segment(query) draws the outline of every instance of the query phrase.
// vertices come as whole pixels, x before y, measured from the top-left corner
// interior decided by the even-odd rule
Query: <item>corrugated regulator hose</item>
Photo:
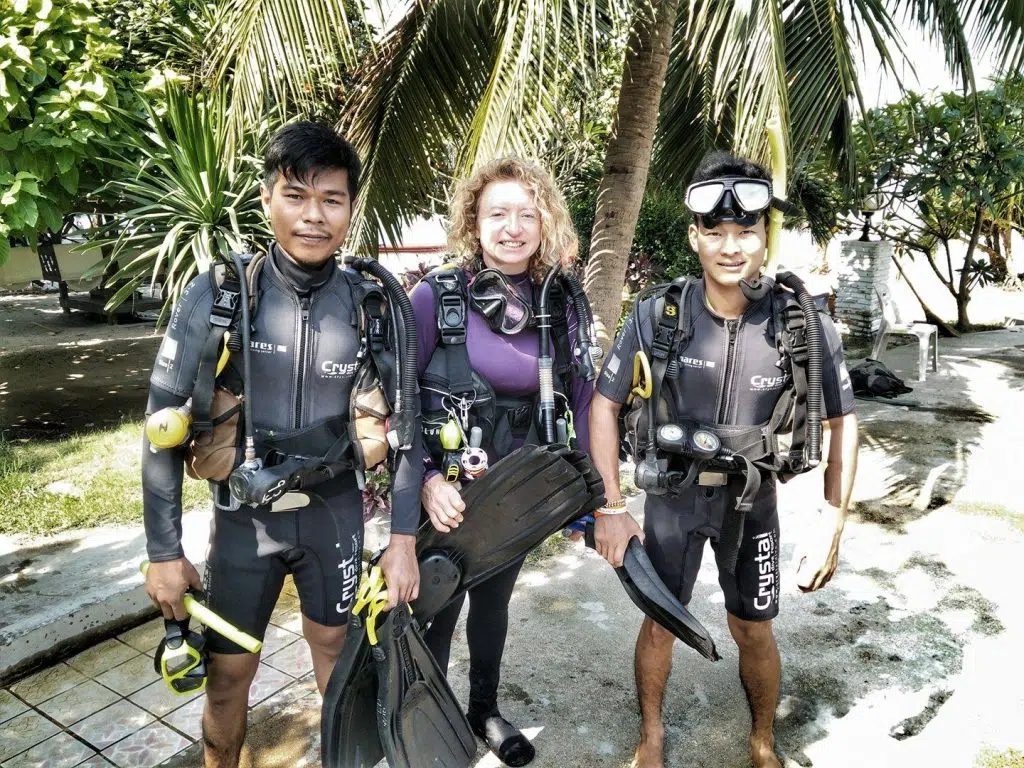
[[[397,372],[398,382],[396,387],[395,408],[390,420],[391,429],[397,434],[398,450],[408,450],[418,436],[416,432],[416,418],[419,403],[416,392],[417,380],[417,338],[414,313],[411,302],[400,282],[391,272],[374,259],[359,257],[349,257],[344,260],[347,266],[378,278],[389,298],[395,320],[398,348],[395,353],[398,358]]]
[[[777,282],[793,291],[800,306],[805,320],[805,332],[808,351],[807,376],[808,389],[807,398],[807,433],[806,444],[807,458],[809,466],[817,466],[821,459],[822,370],[823,331],[819,313],[813,298],[800,278],[790,272],[778,272],[775,278]]]

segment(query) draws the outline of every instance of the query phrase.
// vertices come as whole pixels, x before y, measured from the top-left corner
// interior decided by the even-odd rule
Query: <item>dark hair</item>
[[[737,176],[771,181],[771,175],[765,167],[748,159],[737,157],[723,151],[713,151],[703,157],[693,175],[691,183],[708,181],[729,176]]]
[[[264,154],[264,185],[271,190],[282,173],[286,178],[308,182],[325,170],[347,170],[350,197],[354,200],[358,191],[361,162],[353,145],[330,126],[305,120],[299,120],[288,124],[278,130],[270,140]]]

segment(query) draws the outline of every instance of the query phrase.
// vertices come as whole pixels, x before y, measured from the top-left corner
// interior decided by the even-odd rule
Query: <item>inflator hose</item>
[[[243,376],[243,401],[245,424],[245,462],[255,460],[254,423],[252,413],[252,399],[250,395],[251,369],[251,355],[250,342],[251,322],[247,279],[245,266],[239,254],[233,252],[231,256],[238,276],[240,291],[242,338]]]
[[[548,303],[551,286],[560,269],[560,265],[554,265],[549,271],[542,284],[539,297],[537,314],[539,343],[539,407],[540,425],[542,429],[542,440],[546,445],[556,442],[554,389],[553,374],[553,362],[550,349],[550,333],[552,325]]]
[[[806,423],[807,427],[806,448],[809,466],[818,466],[821,459],[822,370],[823,329],[817,307],[802,280],[791,272],[784,271],[777,273],[775,278],[777,282],[793,291],[804,315],[806,340],[808,351],[807,380],[808,387]]]
[[[380,280],[389,298],[392,308],[397,307],[396,330],[398,341],[398,390],[396,394],[395,414],[392,419],[392,427],[396,432],[400,450],[409,450],[417,436],[415,432],[415,416],[418,400],[416,391],[417,383],[417,339],[414,312],[408,296],[398,279],[388,270],[372,258],[349,257],[344,260],[346,265],[356,270],[363,271]]]

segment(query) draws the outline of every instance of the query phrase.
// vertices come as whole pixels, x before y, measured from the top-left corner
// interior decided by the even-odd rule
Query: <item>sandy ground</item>
[[[0,429],[8,439],[51,439],[90,429],[116,425],[123,419],[140,417],[144,412],[149,375],[160,341],[152,322],[138,322],[109,325],[103,320],[78,312],[63,314],[56,294],[0,295]]]

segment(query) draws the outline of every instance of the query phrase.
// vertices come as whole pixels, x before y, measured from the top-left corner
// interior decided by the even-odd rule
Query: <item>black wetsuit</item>
[[[501,665],[508,627],[508,605],[524,560],[520,560],[469,591],[469,607],[466,632],[470,655],[469,679],[470,683],[469,708],[472,713],[488,713],[496,708]],[[491,384],[499,397],[534,397],[539,388],[538,362],[539,348],[538,331],[530,328],[512,336],[490,330],[485,318],[474,309],[468,314],[466,346],[472,370]],[[434,297],[428,284],[419,284],[410,297],[416,317],[419,348],[419,370],[422,378],[438,346],[438,327]],[[452,638],[465,598],[464,594],[438,614],[425,634],[426,643],[442,669],[447,669]],[[591,383],[572,377],[569,396],[577,427],[577,444],[583,452],[589,449],[588,415],[593,389]],[[508,277],[509,283],[524,298],[533,297],[537,289],[526,273]],[[577,319],[572,311],[567,311],[569,338],[575,337]],[[437,467],[426,454],[427,468],[426,481],[437,472]],[[486,446],[493,462],[500,459],[493,446]],[[523,438],[517,438],[511,448],[522,446]],[[527,424],[532,414],[532,409],[527,409]],[[425,393],[431,383],[423,381]]]
[[[749,306],[739,320],[726,320],[714,314],[706,304],[703,280],[699,280],[686,301],[690,343],[678,352],[679,376],[668,389],[674,393],[677,415],[707,424],[756,425],[768,421],[788,380],[778,366],[780,358],[775,343],[771,301],[768,296]],[[704,544],[709,538],[718,556],[717,540],[725,514],[733,513],[744,484],[743,476],[735,475],[724,485],[692,485],[675,496],[647,495],[645,506],[645,548],[663,580],[685,605],[689,602],[700,565]],[[777,615],[779,590],[779,532],[774,478],[765,476],[746,521],[735,573],[731,574],[719,564],[719,578],[728,612],[744,620],[767,620]],[[838,333],[827,314],[821,313],[825,345],[822,366],[823,418],[840,417],[853,411],[853,393]],[[598,392],[616,403],[625,403],[631,387],[634,354],[639,349],[634,320],[630,315],[617,338],[598,378]],[[651,311],[649,299],[639,306],[642,339],[649,350],[652,340]]]
[[[262,638],[287,572],[293,574],[303,614],[317,623],[333,626],[344,624],[359,581],[363,537],[362,497],[352,472],[348,472],[303,492],[309,503],[286,512],[244,505],[234,512],[216,506],[206,567],[206,587],[211,608],[245,631]],[[250,343],[252,367],[250,390],[255,428],[283,434],[327,419],[347,416],[360,339],[358,318],[349,283],[333,259],[314,271],[297,265],[275,246],[258,279],[259,300]],[[183,403],[192,394],[202,347],[209,334],[213,288],[205,273],[189,283],[175,307],[153,369],[147,413]],[[144,438],[142,474],[147,553],[153,563],[181,557],[181,493],[185,447],[152,452]],[[399,457],[393,486],[392,533],[415,534],[419,520],[419,494],[423,473],[422,449],[419,445]],[[239,652],[243,649],[210,632],[210,647],[217,652]],[[241,354],[235,353],[229,364],[241,372]]]

